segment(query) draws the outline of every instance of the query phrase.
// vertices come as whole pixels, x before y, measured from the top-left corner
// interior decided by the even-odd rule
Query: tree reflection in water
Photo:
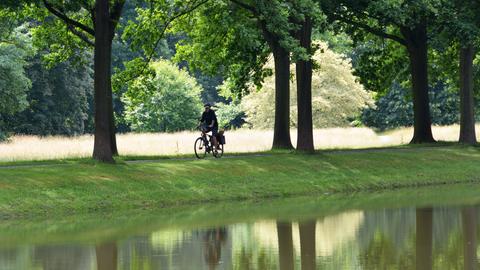
[[[420,208],[416,210],[416,270],[428,270],[432,269],[432,246],[433,224],[432,220],[433,214],[433,208]]]
[[[210,269],[216,269],[216,267],[220,262],[222,251],[222,247],[224,246],[227,236],[227,230],[224,226],[219,228],[209,229],[203,232],[204,234],[203,238],[204,242],[204,257],[206,262]]]
[[[280,270],[294,270],[294,254],[293,247],[292,230],[292,226],[291,222],[287,222],[277,221],[278,246],[279,259],[280,265]]]
[[[116,270],[117,268],[117,261],[118,253],[117,244],[114,242],[108,242],[102,244],[96,245],[95,250],[96,252],[97,270]]]
[[[299,225],[300,244],[301,252],[301,270],[312,270],[316,269],[316,247],[315,249],[316,241],[316,220],[309,220],[311,221],[300,222]]]
[[[479,269],[477,255],[478,214],[479,208],[471,206],[456,207],[383,209],[368,210],[354,215],[336,214],[325,217],[312,216],[298,221],[290,221],[269,219],[210,228],[168,228],[142,234],[130,236],[120,241],[115,240],[95,245],[90,245],[83,243],[49,243],[0,247],[0,269],[87,270],[114,270],[118,269],[133,270],[157,269],[240,270],[294,270],[333,269],[404,270],[454,269],[475,270]]]
[[[476,212],[476,208],[472,206],[462,207],[462,217],[464,240],[464,270],[478,270],[477,251],[477,227]]]

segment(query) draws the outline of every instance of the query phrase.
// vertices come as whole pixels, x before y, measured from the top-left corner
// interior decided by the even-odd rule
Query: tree
[[[369,127],[372,127],[382,131],[384,130],[413,125],[413,113],[411,99],[408,89],[404,88],[401,84],[395,82],[387,93],[376,100],[375,105],[364,109],[362,113],[362,123]],[[436,125],[450,125],[458,122],[459,109],[458,108],[459,98],[450,85],[445,83],[438,83],[433,87],[429,88],[430,107],[432,118],[432,123]]]
[[[24,64],[25,66],[24,52],[13,45],[0,43],[0,100],[3,100],[0,104],[0,114],[12,114],[22,110],[27,107],[26,93],[31,86],[29,79],[25,75]]]
[[[327,1],[324,6],[330,18],[340,21],[348,25],[349,31],[357,37],[362,37],[360,30],[387,39],[397,42],[406,48],[410,63],[410,69],[412,89],[412,95],[414,115],[414,132],[411,143],[423,143],[434,142],[433,136],[431,130],[431,123],[429,107],[428,86],[427,28],[429,23],[434,20],[437,11],[436,6],[438,1],[434,0],[418,0],[406,2],[386,0],[368,0],[356,1],[346,0],[344,1]]]
[[[112,100],[111,73],[111,57],[112,43],[125,0],[116,0],[112,1],[104,0],[73,2],[42,0],[43,5],[39,5],[40,10],[35,13],[40,21],[48,15],[42,12],[42,7],[59,20],[49,23],[45,23],[41,26],[48,26],[43,31],[36,31],[40,41],[48,38],[49,33],[57,35],[64,32],[59,30],[64,25],[68,30],[57,43],[68,44],[56,50],[57,57],[68,57],[89,46],[94,48],[94,77],[95,135],[93,157],[98,160],[106,162],[114,162],[113,155],[118,154],[116,143]],[[52,26],[54,31],[45,30]]]
[[[27,99],[27,92],[31,86],[30,80],[26,77],[25,70],[26,63],[25,59],[30,53],[29,45],[30,41],[25,33],[19,28],[13,29],[8,28],[14,26],[18,23],[10,11],[6,10],[0,10],[0,39],[0,126],[0,140],[6,139],[6,135],[3,130],[3,120],[7,117],[12,115],[25,109],[28,104]],[[7,29],[2,29],[4,26],[8,26]]]
[[[459,143],[474,144],[476,143],[474,97],[474,61],[476,49],[476,44],[478,43],[480,35],[480,17],[478,14],[480,10],[480,4],[476,1],[445,1],[442,7],[442,13],[443,23],[440,25],[447,37],[447,44],[454,47],[458,52],[459,64],[458,66],[459,70],[458,74],[460,102],[460,128]]]
[[[180,70],[177,66],[166,60],[162,60],[153,63],[149,66],[155,71],[153,76],[144,75],[129,83],[128,89],[123,98],[126,107],[125,116],[126,121],[134,131],[156,131],[169,132],[183,130],[192,130],[198,123],[198,118],[201,113],[202,105],[200,98],[201,87],[197,83],[185,70]]]
[[[315,42],[315,46],[319,48],[311,59],[318,63],[318,68],[313,71],[312,80],[312,103],[313,127],[318,128],[322,128],[340,126],[349,126],[350,122],[360,115],[364,107],[374,104],[370,95],[357,80],[352,74],[352,67],[350,61],[342,55],[335,53],[328,48],[327,44],[320,42]],[[266,77],[261,90],[250,89],[252,93],[244,97],[241,104],[247,116],[246,121],[254,128],[266,129],[273,127],[274,112],[272,107],[268,105],[274,97],[274,77]],[[295,116],[298,110],[296,97],[292,96],[291,101],[290,112],[293,117],[290,123],[291,126],[297,127],[298,123]],[[298,91],[296,85],[291,81],[291,89]],[[270,60],[266,67],[267,68],[273,65]]]
[[[297,130],[297,151],[308,152],[313,152],[314,148],[312,115],[312,82],[313,62],[310,56],[313,56],[314,50],[312,47],[312,32],[314,25],[314,21],[312,18],[313,13],[320,13],[320,11],[316,9],[316,4],[312,1],[294,1],[296,7],[301,18],[298,23],[300,26],[296,34],[299,44],[307,52],[307,57],[301,57],[297,60],[296,65],[297,100],[298,127]]]
[[[112,96],[111,73],[112,42],[115,34],[115,29],[121,14],[122,9],[125,2],[124,0],[115,0],[111,8],[108,0],[96,0],[94,11],[95,17],[94,30],[93,34],[95,39],[94,60],[94,79],[95,113],[95,137],[93,157],[98,160],[108,162],[113,162],[113,155],[118,154],[115,135]]]
[[[50,68],[46,68],[42,62],[40,53],[29,60],[29,65],[26,70],[26,74],[31,81],[32,86],[30,90],[27,94],[28,107],[23,111],[15,114],[7,118],[6,124],[9,130],[20,134],[49,135],[65,135],[70,136],[84,134],[90,118],[89,114],[90,110],[89,102],[92,98],[92,74],[90,66],[80,65],[76,65],[69,61],[57,64]]]

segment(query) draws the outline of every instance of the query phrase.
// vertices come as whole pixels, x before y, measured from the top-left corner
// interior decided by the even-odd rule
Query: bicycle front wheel
[[[198,137],[195,142],[194,147],[195,154],[198,159],[202,159],[206,157],[207,150],[205,145],[204,140],[202,137]]]

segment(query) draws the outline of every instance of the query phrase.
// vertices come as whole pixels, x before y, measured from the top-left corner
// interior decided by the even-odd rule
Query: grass
[[[375,149],[356,151],[337,151],[323,152],[313,155],[271,153],[267,156],[241,156],[233,158],[198,160],[176,160],[168,159],[151,162],[129,163],[121,161],[116,165],[99,164],[88,160],[69,161],[58,165],[0,168],[0,215],[4,218],[59,216],[104,212],[104,213],[136,209],[150,209],[210,202],[252,200],[268,198],[339,193],[444,184],[480,182],[480,150],[475,147],[452,145],[436,147],[405,147],[389,149]]]
[[[8,143],[0,143],[0,162],[69,159],[86,158],[91,156],[93,145],[93,136],[86,135],[77,137],[60,137],[14,136]],[[329,129],[318,129],[314,131],[315,145],[316,149],[358,148],[381,147],[400,145],[408,143],[412,135],[412,128],[404,128],[382,133],[376,133],[370,128],[331,128]],[[181,132],[166,134],[155,133],[145,134],[119,134],[117,138],[119,151],[122,156],[174,156],[193,155],[193,140],[199,136],[198,132]],[[271,131],[249,130],[242,129],[234,131],[226,132],[227,141],[226,150],[229,153],[246,153],[268,151],[271,146],[273,135]],[[459,129],[458,125],[433,128],[435,138],[442,141],[454,141],[458,139]],[[296,139],[296,131],[292,130],[292,139],[295,145]]]

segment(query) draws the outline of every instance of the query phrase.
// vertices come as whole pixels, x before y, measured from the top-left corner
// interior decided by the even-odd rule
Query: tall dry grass
[[[37,160],[87,157],[91,155],[93,147],[93,137],[89,135],[75,137],[67,137],[55,136],[49,137],[27,136],[13,136],[9,142],[0,144],[0,161]],[[413,128],[403,128],[379,134],[368,128],[331,128],[327,129],[318,129],[314,131],[315,147],[319,149],[346,148],[360,148],[390,146],[408,143],[412,136]],[[140,155],[144,156],[157,155],[193,154],[193,142],[199,136],[199,132],[180,132],[165,134],[158,133],[138,134],[133,133],[125,134],[119,134],[117,138],[120,155]],[[269,150],[272,142],[273,132],[257,130],[240,129],[226,132],[227,143],[225,147],[225,152],[252,152]],[[458,140],[459,128],[458,124],[450,126],[433,127],[434,136],[437,140],[448,141],[454,141]],[[296,142],[296,131],[292,130],[292,139],[294,146]]]

